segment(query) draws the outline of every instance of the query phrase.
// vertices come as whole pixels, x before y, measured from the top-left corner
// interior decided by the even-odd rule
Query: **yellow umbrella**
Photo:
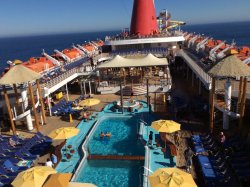
[[[195,187],[197,186],[192,177],[192,175],[181,170],[176,168],[161,168],[156,171],[150,176],[149,175],[150,186],[153,187]]]
[[[152,122],[151,127],[157,131],[159,132],[172,133],[180,130],[180,124],[174,121],[170,120],[160,120]]]
[[[53,131],[49,134],[49,137],[55,140],[69,139],[70,138],[78,134],[80,130],[74,127],[63,127],[58,129],[57,129]]]
[[[50,175],[48,179],[43,186],[44,187],[67,187],[68,184],[72,176],[72,174],[70,173],[58,173]]]
[[[82,183],[74,182],[70,182],[67,187],[98,187],[96,185],[89,183]]]
[[[82,101],[78,104],[83,107],[86,106],[92,106],[96,105],[100,103],[100,100],[98,99],[86,99]]]
[[[52,167],[44,166],[38,166],[34,167],[19,173],[15,179],[11,184],[15,187],[26,187],[30,186],[35,187],[42,187],[43,184],[49,175],[52,174],[56,173],[56,169],[55,171]]]

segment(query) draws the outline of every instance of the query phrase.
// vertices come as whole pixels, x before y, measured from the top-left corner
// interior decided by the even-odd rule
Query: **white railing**
[[[143,183],[143,187],[147,187],[149,186],[148,179],[149,174],[150,170],[147,168],[149,168],[150,158],[150,150],[148,146],[145,146],[145,161],[144,168]]]
[[[178,54],[178,55],[183,57],[186,62],[195,74],[196,74],[206,87],[206,88],[210,90],[211,88],[211,82],[212,80],[210,76],[195,62],[186,52],[187,51],[181,50],[180,50]]]

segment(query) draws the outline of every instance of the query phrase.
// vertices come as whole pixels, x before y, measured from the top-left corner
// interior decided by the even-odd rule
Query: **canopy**
[[[45,166],[37,166],[21,172],[20,172],[15,179],[11,184],[15,187],[25,187],[29,186],[36,187],[42,187],[43,184],[49,175],[52,174],[56,173],[56,170],[51,167]]]
[[[231,55],[224,58],[220,61],[214,66],[210,69],[208,73],[212,76],[214,77],[218,77],[233,78],[239,77],[244,76],[242,77],[250,76],[250,67],[245,64],[238,58],[234,55]]]
[[[5,74],[4,75],[0,80],[0,85],[5,85],[18,84],[27,83],[27,82],[35,80],[40,78],[42,76],[38,73],[33,71],[26,67],[22,65],[16,65],[12,67],[11,67],[9,71]]]
[[[148,54],[147,56],[140,58],[125,58],[118,55],[114,56],[116,57],[112,59],[112,60],[102,64],[97,67],[98,68],[108,68],[133,67],[153,66],[164,66],[168,64],[167,59],[165,58],[158,58],[151,54]]]
[[[48,179],[43,186],[44,187],[67,187],[70,180],[72,176],[72,174],[70,173],[58,173],[50,175]]]
[[[191,187],[195,187],[197,186],[192,177],[192,175],[181,170],[176,168],[161,168],[157,170],[153,173],[153,174],[149,176],[150,184],[151,187]]]
[[[49,134],[49,137],[55,140],[69,139],[70,138],[77,135],[78,134],[80,130],[74,127],[63,127],[59,128],[53,131]]]

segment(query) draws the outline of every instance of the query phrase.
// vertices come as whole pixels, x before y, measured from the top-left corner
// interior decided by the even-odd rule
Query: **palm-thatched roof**
[[[224,58],[211,68],[208,72],[212,77],[216,77],[221,78],[219,77],[226,78],[234,78],[244,76],[242,77],[250,76],[250,67],[245,64],[238,58],[234,55],[231,55]]]
[[[29,82],[40,78],[41,76],[40,74],[20,64],[21,65],[16,65],[11,68],[10,69],[0,80],[0,85],[5,85],[20,84]]]

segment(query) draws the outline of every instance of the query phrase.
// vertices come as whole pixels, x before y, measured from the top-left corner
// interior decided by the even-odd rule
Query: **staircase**
[[[127,87],[124,87],[122,91],[124,96],[132,96],[132,95],[134,96],[143,95],[147,93],[147,91],[145,87],[133,86],[134,87],[129,86],[125,86]]]

